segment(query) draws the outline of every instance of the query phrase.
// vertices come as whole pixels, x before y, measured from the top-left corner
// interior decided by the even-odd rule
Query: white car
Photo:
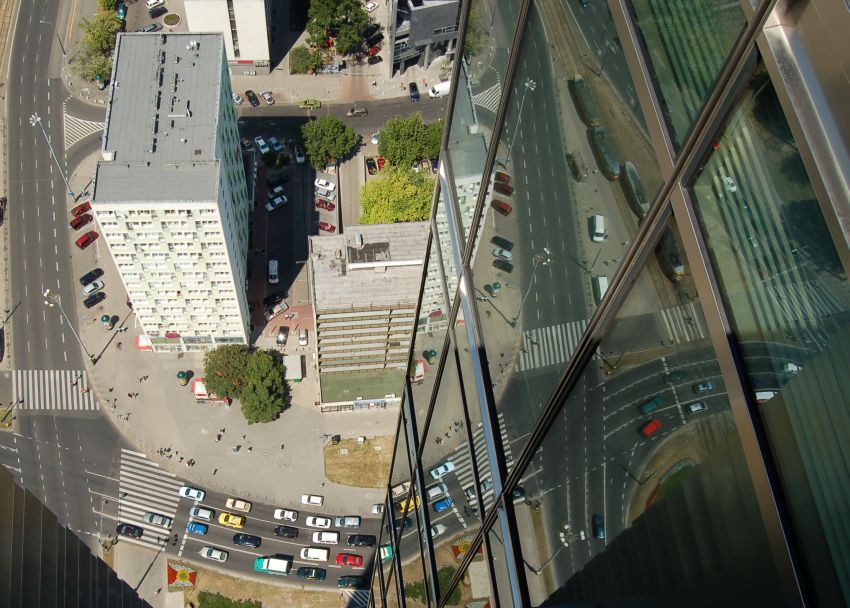
[[[317,187],[315,191],[316,196],[320,197],[332,202],[336,199],[336,193],[330,190],[323,188]]]
[[[198,501],[202,501],[205,496],[205,491],[195,488],[188,486],[182,486],[178,492],[181,497],[187,498]]]
[[[512,261],[512,252],[500,247],[495,247],[492,252],[495,257],[501,259],[508,261]]]
[[[355,516],[339,516],[335,518],[334,526],[341,528],[358,528],[361,523],[361,519],[359,516]]]
[[[284,205],[288,202],[287,196],[281,195],[269,201],[265,206],[267,212],[271,212]]]
[[[295,159],[297,164],[303,164],[307,161],[303,151],[300,147],[296,145],[294,149],[294,153]]]
[[[379,144],[380,136],[380,130],[371,135],[371,143],[377,145]]]
[[[226,551],[209,546],[204,546],[198,553],[203,557],[212,560],[222,562],[226,561],[229,555],[227,551]]]
[[[274,152],[279,153],[283,151],[284,147],[282,143],[275,137],[269,137],[268,143]]]
[[[372,12],[378,8],[378,4],[373,1],[372,1],[365,3],[364,8],[367,13],[371,13]]]
[[[275,102],[270,91],[264,91],[260,93],[267,105],[274,105]]]
[[[437,498],[447,493],[448,490],[446,484],[440,483],[432,486],[426,489],[426,494],[429,501],[432,501]]]
[[[318,532],[314,532],[312,538],[312,542],[319,544],[323,544],[334,545],[338,544],[339,538],[339,532],[334,532],[320,531]]]
[[[96,280],[87,285],[82,291],[82,296],[87,297],[103,289],[105,285],[102,281]]]
[[[705,411],[708,409],[705,402],[695,402],[688,405],[687,408],[688,413],[694,414]]]
[[[380,515],[383,514],[384,510],[384,504],[381,503],[377,503],[372,505],[371,509],[371,513],[376,515]]]
[[[325,529],[330,528],[332,521],[328,518],[315,516],[311,516],[306,518],[305,522],[306,526],[310,527],[317,528]]]
[[[262,154],[269,153],[270,149],[265,140],[261,136],[257,136],[254,140],[255,144],[260,152]]]
[[[233,94],[232,92],[232,99],[234,104],[238,106],[242,104],[243,102],[243,98],[238,94],[234,92]]]
[[[306,505],[319,506],[323,505],[324,497],[316,495],[311,495],[302,495],[301,499],[301,503]]]
[[[166,528],[170,528],[172,522],[172,518],[166,516],[161,514],[150,512],[144,514],[143,520],[148,524],[160,526]]]
[[[737,186],[735,182],[732,177],[728,176],[724,176],[722,179],[725,186],[727,190],[731,193],[737,192]]]
[[[314,182],[314,186],[317,188],[322,188],[330,192],[335,190],[336,185],[328,180],[317,178]]]
[[[433,538],[443,533],[447,530],[446,526],[440,523],[431,526],[431,537]]]
[[[228,509],[240,511],[245,512],[250,512],[252,507],[252,503],[241,499],[233,498],[228,498],[226,502],[226,506]]]
[[[437,480],[441,478],[448,473],[455,470],[455,464],[451,461],[447,461],[442,464],[429,471],[429,472],[433,479]]]
[[[293,510],[279,508],[274,510],[273,517],[278,520],[291,521],[297,521],[298,516],[298,512]]]

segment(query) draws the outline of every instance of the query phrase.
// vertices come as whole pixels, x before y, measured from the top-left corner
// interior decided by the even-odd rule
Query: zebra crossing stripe
[[[23,409],[34,410],[92,411],[99,410],[100,406],[95,399],[93,391],[81,392],[82,388],[88,388],[88,379],[85,370],[14,370],[13,378],[12,395],[15,402],[20,402],[19,407]]]
[[[472,99],[474,104],[489,110],[495,114],[496,113],[501,95],[501,83],[499,82],[481,92],[474,95]]]
[[[119,504],[119,522],[130,523],[144,528],[144,533],[140,539],[125,538],[121,539],[157,550],[169,542],[173,530],[150,525],[144,522],[144,514],[148,512],[160,513],[174,519],[180,500],[177,492],[182,483],[175,474],[161,469],[158,464],[149,460],[144,454],[122,448],[120,458],[119,481],[119,494],[122,498]]]
[[[354,590],[346,589],[342,592],[349,598],[349,602],[345,604],[351,608],[356,608],[365,607],[369,605],[370,590]]]
[[[66,151],[83,139],[88,136],[104,129],[104,122],[90,121],[78,118],[67,113],[67,102],[63,100],[63,117],[64,147]]]

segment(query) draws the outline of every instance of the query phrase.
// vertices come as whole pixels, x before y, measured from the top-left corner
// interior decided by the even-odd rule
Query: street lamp
[[[521,303],[517,313],[510,323],[513,328],[515,326],[519,318],[525,302],[530,292],[538,266],[547,266],[551,261],[551,251],[546,247],[539,253],[534,255],[534,265],[533,270],[528,287],[521,301]]]
[[[41,117],[34,113],[30,118],[30,122],[33,127],[37,125],[40,127],[57,168],[61,175],[66,186],[69,196],[73,198],[74,197],[74,193],[71,188],[59,162],[55,154],[54,150],[41,121]]]
[[[517,123],[513,134],[510,141],[503,166],[507,166],[511,161],[511,153],[517,134],[518,134],[521,121],[522,113],[526,96],[529,91],[534,91],[536,87],[536,83],[532,79],[528,78],[523,83],[524,88],[517,119]]]
[[[61,305],[61,300],[59,295],[51,292],[50,289],[46,289],[43,293],[45,305],[49,307],[57,306],[68,324],[71,330],[84,352],[94,364],[97,360],[97,356],[89,353],[87,349]]]
[[[62,52],[63,58],[66,64],[68,63],[68,57],[63,44],[57,30],[55,33],[60,46]],[[39,23],[42,24],[52,25],[55,29],[55,25],[51,22],[44,20],[40,20]]]

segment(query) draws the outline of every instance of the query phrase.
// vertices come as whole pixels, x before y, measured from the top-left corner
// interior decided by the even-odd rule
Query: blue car
[[[434,511],[438,513],[453,507],[453,503],[451,498],[447,497],[433,504]]]
[[[200,535],[206,535],[208,530],[208,525],[198,522],[191,521],[187,524],[186,531],[189,533]]]

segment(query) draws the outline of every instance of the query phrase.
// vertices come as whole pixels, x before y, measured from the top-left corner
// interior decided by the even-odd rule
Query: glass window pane
[[[487,187],[493,189],[479,227],[473,261],[476,296],[493,388],[511,452],[520,452],[538,415],[557,382],[636,230],[662,180],[638,114],[623,100],[607,78],[588,71],[568,82],[552,75],[562,74],[562,68],[553,69],[551,48],[544,35],[543,21],[548,16],[533,5],[509,104],[496,170]],[[578,63],[582,51],[575,39],[554,55]],[[625,72],[615,83],[631,82]],[[604,3],[597,3],[597,12],[606,11]]]
[[[762,417],[779,471],[809,573],[826,605],[850,604],[850,557],[845,549],[850,542],[847,514],[850,507],[850,458],[846,449],[850,424],[847,339],[850,326],[850,285],[775,92],[766,72],[760,68],[754,75],[691,190],[730,319],[743,356],[750,390]]]
[[[493,2],[472,0],[465,43],[458,68],[460,72],[456,101],[452,110],[448,154],[455,178],[456,190],[465,239],[468,234],[478,188],[481,184],[483,169],[494,126],[494,121],[510,51],[510,44],[516,25],[520,1],[516,0]]]
[[[679,0],[631,0],[632,11],[650,62],[651,75],[660,98],[662,111],[675,142],[680,144],[687,134],[714,86],[715,82],[746,22],[740,3],[711,0],[694,0],[684,3]],[[607,46],[599,45],[603,52],[607,51]]]
[[[666,279],[655,255],[635,280],[622,306],[523,476],[526,503],[516,505],[518,533],[533,603],[584,601],[629,602],[641,597],[644,604],[687,606],[698,592],[704,603],[745,606],[758,605],[785,606],[766,535],[716,359],[698,299],[692,299],[685,282]]]
[[[410,469],[409,450],[406,436],[407,432],[404,412],[405,404],[403,404],[397,436],[392,468],[389,481],[392,495],[402,492],[406,492],[409,490],[411,477]]]
[[[497,520],[494,526],[490,531],[488,535],[491,555],[490,561],[491,567],[494,573],[499,601],[499,605],[504,608],[509,608],[514,605],[509,582],[505,553],[505,549],[499,524]],[[495,606],[495,601],[490,603]],[[489,594],[493,594],[492,589]]]
[[[458,282],[458,267],[451,246],[448,221],[446,217],[447,210],[445,204],[442,189],[438,197],[435,215],[437,234],[436,242],[440,249],[442,267],[445,277],[449,301],[453,301]],[[449,312],[446,308],[446,316]]]

